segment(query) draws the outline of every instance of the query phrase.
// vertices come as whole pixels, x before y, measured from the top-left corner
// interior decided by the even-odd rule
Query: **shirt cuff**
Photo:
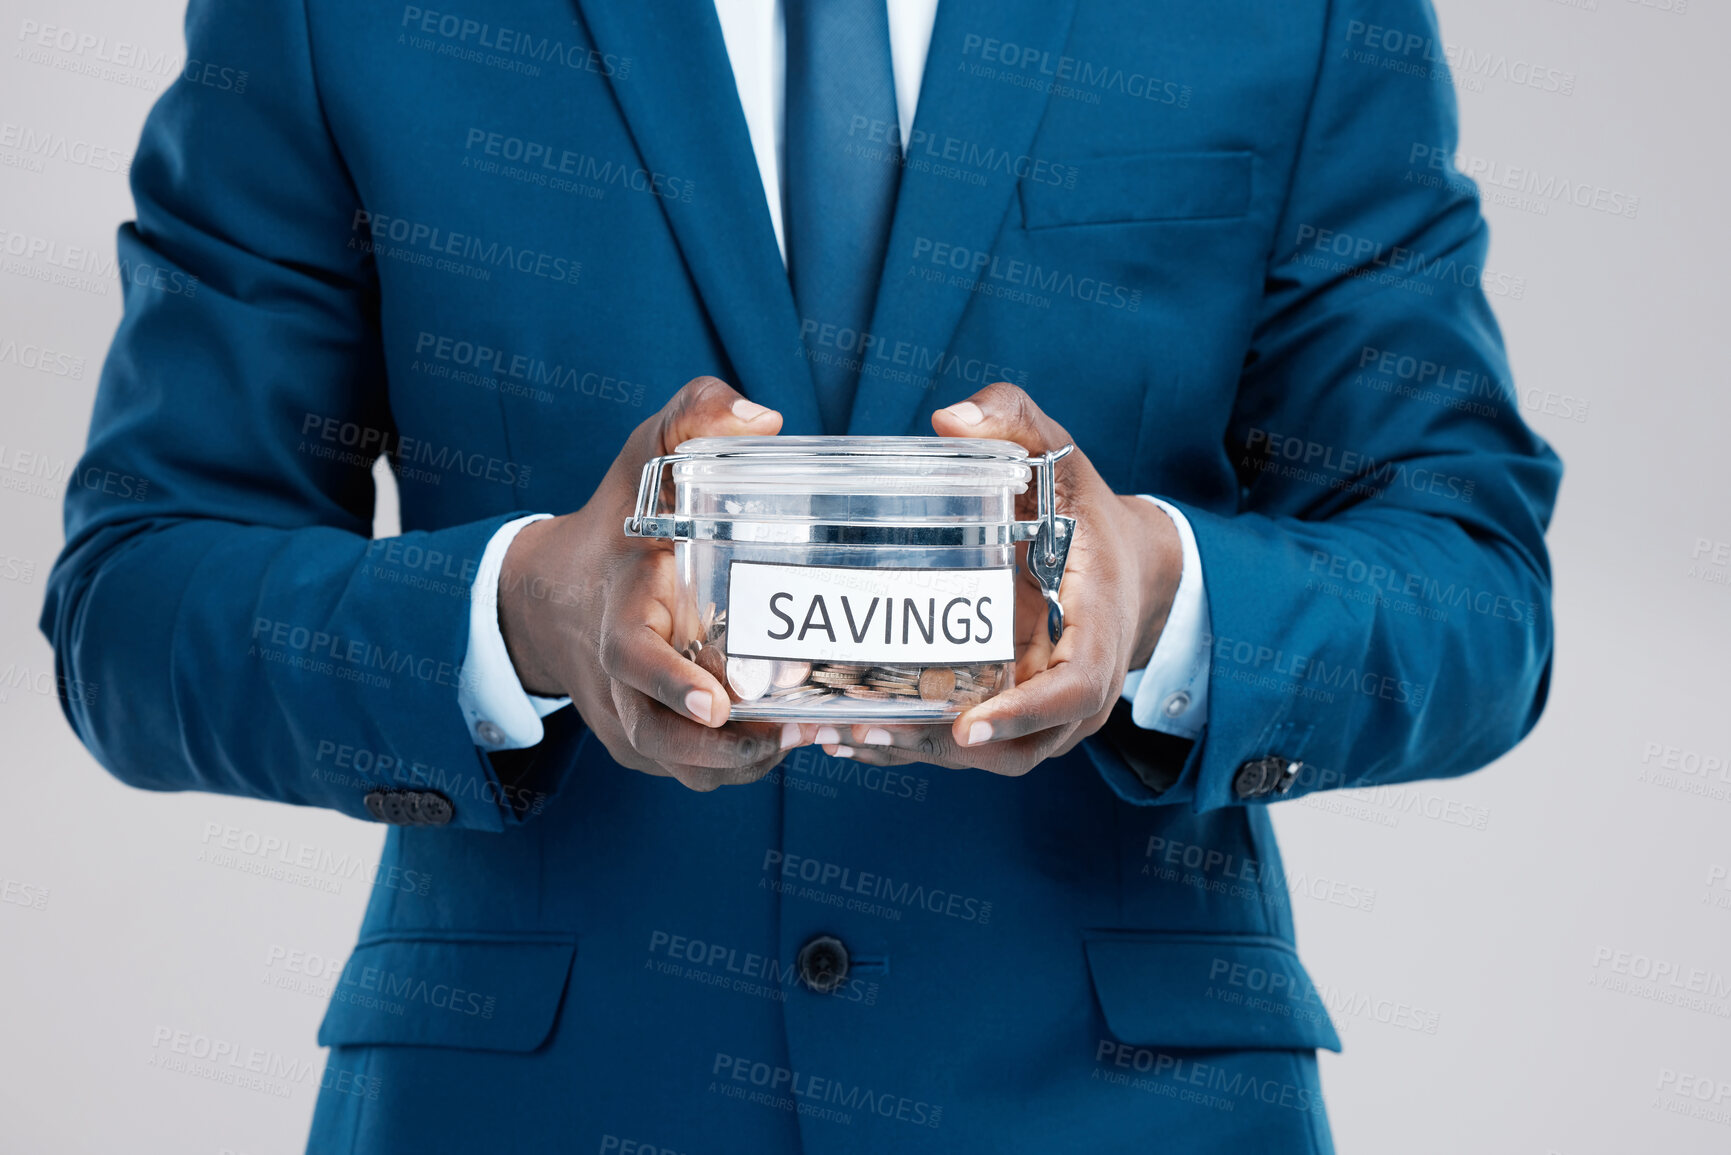
[[[1132,719],[1138,727],[1192,739],[1199,737],[1208,720],[1208,690],[1211,661],[1211,620],[1197,544],[1191,525],[1180,510],[1159,498],[1141,495],[1161,509],[1174,523],[1182,544],[1181,576],[1166,623],[1146,668],[1127,673],[1121,695],[1132,704]]]
[[[548,698],[527,694],[513,666],[497,618],[498,589],[503,559],[516,534],[526,525],[553,516],[539,513],[507,522],[496,531],[483,552],[472,587],[468,645],[458,686],[458,701],[475,744],[487,751],[528,748],[540,743],[544,736],[543,717],[571,703],[569,698]]]

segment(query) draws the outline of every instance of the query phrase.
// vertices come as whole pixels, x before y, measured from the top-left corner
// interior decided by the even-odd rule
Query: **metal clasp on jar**
[[[1028,566],[1039,583],[1048,608],[1048,635],[1054,646],[1061,639],[1064,617],[1059,590],[1077,519],[1056,513],[1055,480],[1055,463],[1075,449],[1072,443],[1061,448],[1030,460],[1030,464],[1038,466],[1038,507],[1037,530],[1028,552]]]

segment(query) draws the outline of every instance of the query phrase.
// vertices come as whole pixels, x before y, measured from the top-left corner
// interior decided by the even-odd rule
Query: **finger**
[[[707,791],[722,785],[748,783],[759,779],[777,766],[795,746],[802,744],[802,728],[791,723],[781,726],[779,749],[762,760],[743,767],[717,767],[661,763],[635,749],[620,717],[616,702],[614,711],[602,719],[596,730],[611,757],[621,766],[654,776],[675,778],[690,788]],[[639,701],[648,701],[639,695]]]
[[[934,412],[932,418],[933,428],[941,436],[981,437],[1008,440],[1020,445],[1033,455],[1060,448],[1072,441],[1063,427],[1044,413],[1025,391],[1011,384],[1000,382],[986,387],[964,401]]]
[[[659,414],[657,454],[675,453],[679,445],[689,439],[712,436],[772,435],[779,432],[783,419],[779,412],[751,401],[719,379],[711,376],[700,376],[689,382],[676,393]]]
[[[1026,767],[1012,768],[1024,753],[1016,743],[994,743],[974,749],[959,748],[948,726],[894,725],[889,726],[857,724],[851,726],[819,727],[813,739],[831,756],[882,766],[924,764],[954,769],[985,769],[1001,773],[1021,773]]]
[[[1054,655],[1055,663],[1029,679],[964,712],[951,726],[952,737],[966,751],[989,743],[1013,740],[1061,727],[1074,725],[1108,708],[1116,679],[1111,676],[1111,658],[1077,636],[1086,633],[1085,629],[1068,629]]]
[[[989,743],[983,746],[970,748],[965,752],[974,767],[985,772],[1006,776],[1022,776],[1047,760],[1067,750],[1074,743],[1070,740],[1077,729],[1076,725],[1070,724],[1046,730],[1018,739]]]
[[[936,728],[941,737],[935,735],[928,741],[915,737],[900,744],[880,745],[840,743],[821,747],[831,756],[876,766],[933,765],[956,770],[978,770],[1005,776],[1021,776],[1055,754],[1064,752],[1079,739],[1074,736],[1077,727],[1067,726],[1044,731],[1019,739],[989,743],[965,749],[956,746],[947,728]],[[858,743],[860,738],[842,734],[843,738]]]
[[[637,753],[665,767],[676,776],[696,770],[718,771],[713,785],[734,784],[756,779],[751,769],[778,757],[784,752],[785,731],[782,725],[767,723],[738,723],[720,730],[695,724],[644,694],[615,681],[611,690],[615,709],[629,744]]]
[[[662,768],[666,776],[673,777],[689,789],[699,792],[709,792],[725,786],[749,785],[758,781],[775,769],[782,759],[782,754],[743,767],[715,768],[681,765]]]
[[[965,759],[958,757],[959,750],[947,725],[879,725],[855,724],[841,727],[821,727],[813,737],[818,744],[829,746],[845,746],[864,754],[874,754],[886,759],[893,757],[906,762],[925,762],[942,765],[965,766]]]
[[[819,747],[829,757],[846,759],[868,765],[885,766],[911,765],[932,761],[916,757],[909,753],[891,748],[858,747],[843,744]]]
[[[730,718],[730,697],[713,674],[675,651],[657,625],[672,625],[650,621],[637,624],[605,624],[599,649],[602,667],[614,680],[650,697],[671,711],[704,727],[719,728]],[[630,622],[628,607],[622,607],[621,622]]]
[[[820,747],[824,753],[833,758],[842,758],[870,765],[887,767],[928,765],[953,770],[964,770],[977,768],[963,762],[950,763],[936,757],[921,755],[892,747],[876,747],[844,745]]]

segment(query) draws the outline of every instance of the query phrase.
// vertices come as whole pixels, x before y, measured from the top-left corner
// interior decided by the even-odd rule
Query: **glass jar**
[[[728,688],[734,719],[839,723],[942,723],[1013,684],[1017,634],[1014,621],[1017,543],[1030,542],[1028,562],[1049,603],[1049,629],[1062,630],[1057,586],[1074,521],[1056,514],[1050,467],[1070,447],[1034,458],[1008,441],[927,437],[749,437],[696,439],[645,465],[635,515],[624,523],[627,535],[674,539],[678,589],[674,644]],[[1015,501],[1041,466],[1038,519],[1018,522]],[[671,471],[673,513],[658,513],[667,471]]]

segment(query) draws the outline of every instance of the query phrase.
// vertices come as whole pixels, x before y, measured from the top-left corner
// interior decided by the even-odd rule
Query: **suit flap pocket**
[[[1251,199],[1253,158],[1250,152],[1217,152],[1209,153],[1159,153],[1075,161],[1074,188],[1023,179],[1018,183],[1024,228],[1037,229],[1086,224],[1243,217]]]
[[[551,936],[495,936],[428,931],[391,933],[365,938],[355,949],[336,984],[317,1038],[320,1046],[386,1044],[431,1046],[510,1051],[533,1051],[548,1037],[555,1019],[576,948],[572,938]]]
[[[1261,935],[1090,931],[1085,947],[1095,990],[1109,1029],[1120,1041],[1137,1045],[1211,1049],[1342,1049],[1319,993],[1291,947],[1280,939]]]

